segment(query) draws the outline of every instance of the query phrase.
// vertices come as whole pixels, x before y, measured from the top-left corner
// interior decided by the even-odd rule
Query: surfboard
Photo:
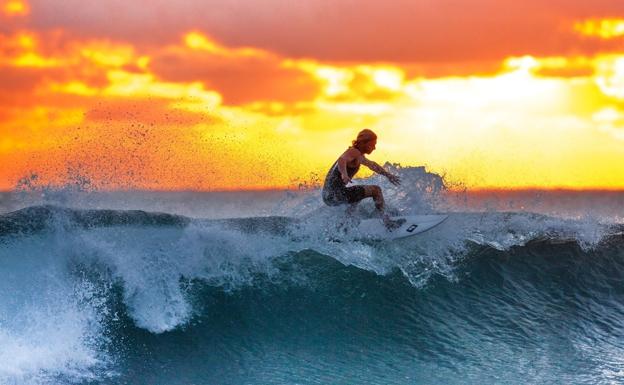
[[[415,215],[417,216],[394,217],[391,219],[396,220],[402,218],[406,221],[399,227],[392,230],[388,230],[379,218],[361,220],[354,233],[359,237],[378,240],[392,240],[404,238],[420,234],[433,228],[441,223],[448,218],[448,215]]]

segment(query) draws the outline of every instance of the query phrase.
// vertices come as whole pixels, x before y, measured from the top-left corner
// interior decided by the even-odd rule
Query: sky
[[[199,0],[101,1],[0,0],[0,190],[41,186],[75,186],[88,189],[219,190],[293,188],[318,185],[331,165],[364,127],[378,133],[377,150],[368,157],[377,162],[421,167],[444,176],[449,185],[472,189],[570,188],[575,189],[624,189],[624,2],[620,0],[369,0]]]

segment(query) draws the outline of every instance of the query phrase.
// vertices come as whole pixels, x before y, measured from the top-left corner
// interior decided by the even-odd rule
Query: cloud
[[[0,11],[4,16],[11,17],[22,17],[28,15],[30,11],[30,8],[27,2],[22,0],[4,0],[0,2]]]
[[[624,19],[608,18],[610,19],[592,19],[581,22],[577,22],[575,25],[575,30],[583,35],[590,36],[596,36],[606,40],[624,36]]]
[[[188,33],[186,37],[187,46],[171,46],[153,54],[149,63],[149,69],[160,78],[166,81],[181,82],[202,82],[206,88],[215,90],[221,94],[225,104],[243,104],[258,101],[277,101],[287,103],[313,99],[321,86],[309,74],[297,68],[289,68],[283,65],[281,58],[270,53],[249,48],[232,49],[221,45],[205,36],[195,33]]]
[[[615,106],[610,106],[602,109],[594,114],[592,118],[599,129],[611,135],[618,140],[624,141],[624,111],[619,109]]]
[[[58,98],[47,98],[52,94],[57,92],[59,84],[68,83],[73,83],[75,91],[77,84],[81,84],[86,88],[96,88],[103,87],[108,83],[107,76],[107,71],[110,67],[98,62],[86,53],[95,44],[91,41],[81,45],[76,41],[71,40],[66,34],[59,31],[44,33],[23,30],[7,35],[0,34],[0,98],[3,102],[3,106],[20,106],[25,107],[39,104],[47,100],[53,104],[57,104],[61,102]],[[113,54],[115,50],[101,51],[103,55]]]
[[[312,62],[305,61],[300,63],[294,62],[292,66],[299,66],[325,82],[323,95],[324,99],[340,102],[349,101],[390,101],[403,95],[405,80],[405,72],[397,66],[383,65],[330,66]]]
[[[598,75],[596,81],[602,92],[606,95],[620,100],[624,100],[624,56],[619,56],[615,55],[601,58],[597,60],[597,65]]]
[[[508,56],[526,55],[551,56],[568,54],[572,52],[592,54],[599,51],[620,49],[618,42],[584,38],[574,30],[575,23],[587,19],[612,17],[624,14],[624,3],[619,0],[602,0],[589,3],[585,0],[556,0],[547,2],[532,0],[517,2],[492,0],[416,2],[409,0],[376,1],[326,0],[235,2],[224,0],[190,0],[171,2],[163,0],[153,0],[148,8],[141,2],[103,1],[86,4],[78,0],[67,0],[60,3],[36,0],[31,3],[31,20],[36,28],[65,28],[81,36],[103,37],[145,45],[172,43],[189,30],[197,30],[214,37],[228,46],[251,46],[293,58],[308,58],[326,61],[393,62],[427,63],[477,61],[496,61]]]
[[[128,43],[101,39],[82,39],[62,30],[40,32],[23,30],[8,34],[0,34],[0,68],[7,68],[0,75],[0,80],[5,80],[4,84],[0,84],[0,93],[23,86],[22,91],[45,90],[29,100],[41,102],[40,96],[54,92],[87,96],[152,96],[168,98],[197,98],[212,104],[222,102],[236,105],[260,101],[277,101],[285,103],[314,99],[321,85],[305,71],[283,65],[283,59],[269,52],[246,47],[233,48],[220,45],[201,34],[189,33],[175,44],[141,50]]]

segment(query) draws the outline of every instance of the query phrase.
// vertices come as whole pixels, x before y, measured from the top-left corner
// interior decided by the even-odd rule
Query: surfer
[[[391,183],[397,186],[400,184],[400,178],[396,175],[390,173],[377,163],[366,158],[365,155],[371,153],[376,149],[377,136],[371,129],[364,129],[358,133],[356,140],[352,141],[352,145],[340,156],[332,166],[325,179],[322,194],[323,201],[330,206],[350,204],[349,212],[353,210],[359,201],[372,196],[376,208],[382,219],[385,226],[391,230],[400,226],[406,220],[392,220],[384,211],[385,204],[381,188],[376,185],[361,185],[347,186],[362,164],[375,172],[388,178]]]

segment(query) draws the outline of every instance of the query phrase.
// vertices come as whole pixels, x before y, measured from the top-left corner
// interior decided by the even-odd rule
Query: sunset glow
[[[444,9],[423,9],[407,18],[396,4],[397,20],[386,21],[372,1],[357,11],[376,25],[387,25],[377,37],[353,18],[336,22],[332,16],[305,24],[302,18],[322,3],[309,2],[309,7],[280,8],[272,16],[261,10],[269,5],[258,2],[248,11],[226,2],[219,5],[221,18],[200,12],[190,2],[153,4],[156,10],[134,20],[135,6],[110,2],[91,4],[68,1],[54,6],[42,1],[6,1],[1,3],[0,59],[0,189],[13,189],[21,179],[37,176],[37,184],[64,185],[79,176],[90,180],[91,187],[107,189],[244,189],[293,187],[323,173],[360,130],[367,126],[379,134],[377,149],[370,157],[380,163],[388,161],[406,166],[424,166],[455,184],[473,188],[624,188],[624,23],[615,0],[595,7],[596,17],[574,17],[577,0],[528,29],[522,18],[542,5],[530,0],[524,14],[508,20],[508,32],[499,40],[484,32],[483,47],[474,42],[462,26],[444,27]],[[481,14],[467,12],[464,23],[490,31]],[[490,13],[516,14],[501,3]],[[345,29],[364,40],[354,40],[337,32]],[[171,19],[157,18],[157,14],[171,14]],[[124,15],[111,21],[110,14]]]
[[[28,4],[23,1],[17,0],[9,0],[4,2],[2,6],[2,10],[6,16],[23,16],[29,14],[29,9]]]
[[[577,23],[574,29],[583,34],[589,36],[597,36],[605,39],[609,39],[617,37],[624,36],[624,19],[595,19]]]

